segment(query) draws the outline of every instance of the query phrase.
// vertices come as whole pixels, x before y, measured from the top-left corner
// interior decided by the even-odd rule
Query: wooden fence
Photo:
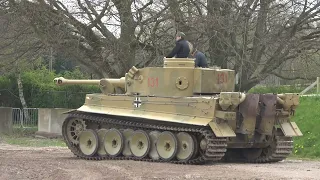
[[[317,77],[316,81],[309,86],[300,93],[300,95],[302,95],[309,91],[311,89],[315,87],[316,86],[317,87],[316,94],[319,94],[320,90],[320,83],[319,85],[320,81],[320,77]]]

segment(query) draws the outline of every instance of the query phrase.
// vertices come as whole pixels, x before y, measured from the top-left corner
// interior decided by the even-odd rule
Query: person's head
[[[182,32],[178,32],[176,35],[176,41],[181,40],[179,39],[184,39],[185,38],[185,34]]]

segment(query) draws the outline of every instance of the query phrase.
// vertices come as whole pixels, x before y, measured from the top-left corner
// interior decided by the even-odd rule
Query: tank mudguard
[[[284,136],[289,137],[299,136],[303,136],[302,132],[300,130],[295,122],[283,122],[279,124],[281,125],[280,126],[282,131],[284,135]]]
[[[219,121],[219,122],[215,120],[214,120],[210,122],[209,121],[209,125],[216,136],[217,137],[236,137],[236,135],[234,131],[232,129],[228,124],[227,121]]]
[[[68,114],[74,112],[78,111],[76,110],[78,109],[73,109],[66,111],[61,114]]]

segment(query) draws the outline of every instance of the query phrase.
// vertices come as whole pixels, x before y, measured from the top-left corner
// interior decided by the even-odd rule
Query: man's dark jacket
[[[204,68],[208,67],[207,61],[205,56],[202,52],[198,51],[195,53],[195,59],[196,57],[195,63],[195,67],[200,67]]]
[[[189,46],[187,41],[183,39],[179,39],[181,40],[176,41],[176,45],[175,47],[170,54],[167,55],[166,58],[171,58],[175,56],[176,54],[176,58],[187,58],[189,56],[190,50]]]

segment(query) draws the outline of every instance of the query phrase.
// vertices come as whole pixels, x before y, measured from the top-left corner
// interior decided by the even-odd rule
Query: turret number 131
[[[158,87],[158,77],[153,78],[155,77],[148,77],[148,87]]]

